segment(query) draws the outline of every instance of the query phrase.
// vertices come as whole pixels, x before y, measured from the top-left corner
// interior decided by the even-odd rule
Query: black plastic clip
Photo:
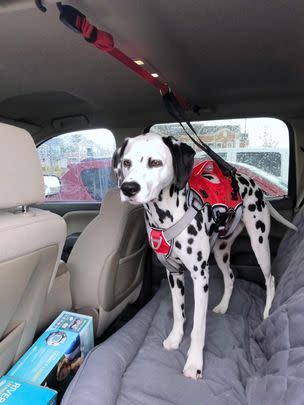
[[[58,8],[60,12],[60,16],[59,17],[60,21],[73,31],[77,33],[81,33],[81,29],[76,25],[77,20],[77,16],[78,17],[82,19],[85,19],[85,15],[75,8],[69,5],[62,5],[61,3],[57,3]]]
[[[37,7],[41,12],[45,13],[47,11],[46,7],[42,4],[42,0],[35,0],[35,3]]]

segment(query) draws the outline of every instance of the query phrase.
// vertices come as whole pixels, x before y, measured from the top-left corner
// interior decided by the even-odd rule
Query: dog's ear
[[[129,140],[129,138],[126,138],[123,143],[114,153],[112,159],[112,164],[113,170],[117,177],[118,183],[118,187],[119,185],[119,188],[123,181],[122,166],[122,158],[127,145]]]
[[[185,143],[180,142],[173,137],[169,136],[170,137],[162,137],[163,141],[170,151],[172,155],[174,172],[176,181],[176,185],[178,189],[184,188],[191,174],[193,168],[195,151],[190,146]]]

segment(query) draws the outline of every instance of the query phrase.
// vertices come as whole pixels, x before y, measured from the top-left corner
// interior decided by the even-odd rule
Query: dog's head
[[[113,157],[113,166],[118,178],[118,184],[121,190],[121,197],[122,201],[128,201],[133,204],[138,204],[147,203],[157,198],[161,190],[173,183],[180,189],[184,188],[189,178],[193,167],[195,151],[188,145],[180,142],[171,136],[167,137],[162,137],[156,134],[151,133],[144,135],[140,135],[134,138],[127,138],[124,142],[121,147],[116,150]]]

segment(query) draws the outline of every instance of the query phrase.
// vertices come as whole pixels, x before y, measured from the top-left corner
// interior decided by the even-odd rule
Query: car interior
[[[0,198],[0,268],[2,291],[0,295],[0,377],[5,375],[56,317],[64,310],[92,316],[95,345],[64,392],[58,393],[58,403],[70,404],[304,404],[304,302],[303,298],[304,228],[304,79],[304,3],[297,0],[252,2],[248,0],[213,1],[73,0],[58,2],[51,0],[0,0],[1,85],[0,100],[0,176],[2,191]],[[195,162],[210,159],[187,135],[191,130],[184,121],[185,132],[178,119],[191,122],[200,139],[238,170],[254,179],[274,208],[285,218],[297,226],[297,233],[272,219],[269,240],[276,291],[269,318],[263,320],[265,280],[252,250],[248,235],[244,230],[233,244],[230,261],[236,281],[231,302],[226,314],[216,314],[212,310],[223,294],[223,277],[210,254],[210,282],[203,378],[195,381],[182,375],[190,339],[194,304],[191,277],[185,273],[185,334],[179,349],[166,352],[162,344],[172,328],[173,317],[170,291],[165,270],[148,243],[143,206],[122,203],[116,177],[111,169],[113,152],[128,138],[151,132],[173,137],[195,148]],[[86,18],[95,28],[87,38],[61,15],[65,5],[71,18]],[[159,83],[178,100],[182,113],[176,118],[169,114]],[[107,40],[113,39],[112,48],[95,45],[102,31]],[[134,64],[147,72],[139,75]]]

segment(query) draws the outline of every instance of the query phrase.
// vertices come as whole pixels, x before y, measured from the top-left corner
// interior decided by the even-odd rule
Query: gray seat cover
[[[69,387],[61,404],[67,405],[88,404],[139,404],[143,405],[166,404],[251,404],[304,404],[304,219],[302,212],[294,221],[300,228],[298,233],[288,231],[281,244],[279,252],[273,264],[273,271],[278,281],[277,290],[270,316],[266,321],[262,320],[265,297],[264,290],[256,284],[241,280],[236,281],[229,309],[224,316],[208,311],[206,343],[204,351],[204,379],[196,381],[185,378],[182,373],[189,344],[192,321],[193,305],[191,279],[186,277],[186,318],[185,335],[179,350],[168,352],[163,349],[162,342],[170,331],[172,324],[172,309],[170,293],[165,281],[156,295],[136,316],[114,335],[91,352]],[[211,277],[209,307],[213,306],[220,300],[223,289],[223,283],[220,277]]]

